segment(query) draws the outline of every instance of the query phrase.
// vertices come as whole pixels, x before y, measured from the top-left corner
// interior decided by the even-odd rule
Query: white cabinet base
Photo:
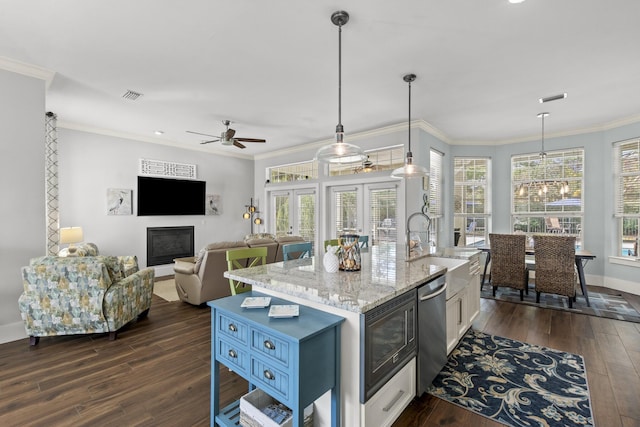
[[[393,377],[374,395],[368,400],[366,404],[361,405],[362,415],[360,420],[364,420],[364,426],[378,426],[383,427],[390,426],[398,418],[401,413],[409,404],[414,397],[416,392],[416,360],[414,357],[409,363]]]

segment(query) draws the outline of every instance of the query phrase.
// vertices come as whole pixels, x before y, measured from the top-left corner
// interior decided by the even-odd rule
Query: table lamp
[[[74,243],[78,243],[83,241],[83,232],[82,227],[65,227],[60,229],[60,244],[69,244],[68,251],[70,256],[74,256],[77,249],[74,245]]]

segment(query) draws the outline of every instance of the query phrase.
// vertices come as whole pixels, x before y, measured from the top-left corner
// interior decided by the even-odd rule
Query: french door
[[[384,241],[395,242],[397,237],[396,223],[397,224],[398,187],[397,183],[377,183],[371,184],[336,186],[330,188],[330,212],[327,239],[337,238],[340,234],[350,234],[369,235],[369,245],[377,245]]]
[[[315,242],[316,216],[316,193],[315,189],[295,189],[297,190],[275,191],[270,194],[270,206],[272,210],[270,217],[273,222],[270,229],[275,231],[276,236],[287,235],[301,235],[305,240]]]

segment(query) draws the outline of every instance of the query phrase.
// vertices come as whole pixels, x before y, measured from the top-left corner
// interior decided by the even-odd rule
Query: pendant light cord
[[[342,50],[341,45],[342,23],[340,22],[338,26],[339,28],[339,47],[338,52],[339,50],[338,67],[338,123],[336,127],[336,134],[338,142],[342,142],[343,138],[343,126],[341,122],[341,60],[342,54],[341,56]]]
[[[409,81],[408,84],[409,95],[408,96],[408,131],[409,129],[408,136],[408,152],[411,153],[411,81]]]

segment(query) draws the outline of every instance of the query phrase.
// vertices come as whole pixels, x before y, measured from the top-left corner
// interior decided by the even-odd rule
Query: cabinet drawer
[[[245,349],[233,343],[228,342],[222,339],[219,339],[216,348],[216,359],[239,373],[246,372],[248,367],[249,357]]]
[[[407,406],[415,396],[416,390],[416,362],[414,357],[406,366],[393,377],[373,396],[363,405],[365,426],[390,426],[393,422]]]
[[[248,345],[248,327],[246,323],[230,316],[217,312],[218,318],[216,324],[219,333],[223,336],[230,337],[245,345]]]
[[[290,390],[289,375],[284,371],[276,367],[271,363],[266,362],[251,355],[251,369],[249,382],[252,383],[278,399],[283,403],[289,404]]]
[[[290,358],[289,351],[289,343],[264,331],[257,329],[251,329],[251,347],[252,351],[258,351],[263,354],[288,366]]]

